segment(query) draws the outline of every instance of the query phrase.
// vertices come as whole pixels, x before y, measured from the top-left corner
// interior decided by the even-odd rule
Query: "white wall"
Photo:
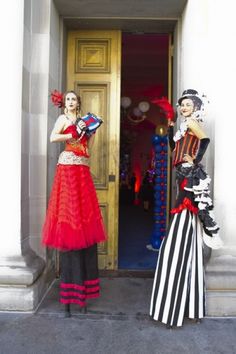
[[[1,79],[0,92],[1,102],[2,132],[1,137],[2,151],[0,181],[1,189],[1,211],[0,215],[1,223],[1,232],[2,240],[0,250],[0,278],[4,271],[4,258],[21,255],[21,217],[21,154],[21,126],[22,114],[21,110],[22,104],[22,77],[23,55],[23,27],[24,5],[23,0],[19,0],[16,5],[15,0],[10,0],[4,4],[4,11],[1,12],[0,31],[1,54],[0,61],[0,75]]]
[[[50,41],[49,64],[49,84],[48,93],[56,89],[60,90],[62,83],[62,54],[63,34],[63,23],[60,19],[58,12],[53,1],[51,4],[50,32]],[[58,156],[60,151],[60,144],[49,144],[49,136],[54,125],[56,119],[59,114],[61,114],[61,110],[52,105],[52,104],[49,98],[48,103],[48,126],[47,149],[47,154],[48,158],[47,163],[47,199],[49,198],[52,184],[55,172],[56,165]]]
[[[189,0],[182,16],[176,28],[175,36],[178,43],[176,56],[178,70],[176,70],[177,78],[175,86],[178,97],[185,88],[195,88],[201,93],[206,93],[210,101],[205,126],[211,140],[211,145],[207,153],[206,162],[206,168],[213,179],[215,210],[216,218],[221,227],[221,235],[225,243],[225,247],[218,251],[214,251],[214,255],[236,255],[236,200],[234,196],[234,176],[232,172],[235,156],[233,143],[235,139],[236,121],[234,112],[236,72],[235,68],[236,58],[235,42],[236,32],[234,13],[235,4],[234,0],[227,0],[224,6],[220,0]]]
[[[51,105],[49,101],[49,94],[52,88],[59,88],[60,36],[60,18],[52,0],[25,0],[24,35],[24,50],[23,83],[24,96],[23,103],[22,136],[22,239],[25,247],[28,243],[32,249],[39,255],[45,258],[45,250],[41,245],[41,233],[47,205],[48,163],[48,137],[49,133],[58,113]],[[58,148],[50,150],[53,167],[55,164],[52,151],[58,150]]]
[[[210,0],[208,6],[208,28],[209,38],[208,42],[209,64],[209,92],[212,98],[211,113],[215,121],[215,172],[214,176],[215,200],[217,216],[222,229],[222,233],[227,248],[224,252],[236,256],[236,203],[234,187],[235,183],[234,169],[235,161],[235,136],[236,128],[235,105],[235,92],[236,72],[235,68],[236,58],[236,49],[235,40],[236,36],[235,15],[235,0],[227,0],[222,7],[222,1],[216,0],[217,1]]]

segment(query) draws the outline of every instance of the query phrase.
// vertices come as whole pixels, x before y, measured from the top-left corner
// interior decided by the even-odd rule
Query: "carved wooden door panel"
[[[120,80],[121,46],[121,35],[120,31],[84,31],[73,31],[68,33],[67,81],[67,89],[73,89],[81,96],[82,104],[82,114],[89,112],[95,113],[102,118],[104,122],[96,133],[95,141],[91,151],[90,166],[106,228],[108,236],[108,242],[99,245],[99,265],[100,269],[116,269],[118,253],[117,247],[118,241],[118,204],[119,182],[119,141],[120,119]]]

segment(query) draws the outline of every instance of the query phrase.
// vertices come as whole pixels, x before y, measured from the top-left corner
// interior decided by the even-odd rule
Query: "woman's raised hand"
[[[173,126],[172,127],[176,124],[175,123],[173,120],[169,119],[168,120],[168,127],[169,127]]]
[[[186,154],[184,154],[183,160],[191,164],[195,163],[194,162],[193,159],[190,155]]]
[[[86,127],[86,123],[81,119],[80,119],[77,125],[77,126],[81,131],[85,129]]]

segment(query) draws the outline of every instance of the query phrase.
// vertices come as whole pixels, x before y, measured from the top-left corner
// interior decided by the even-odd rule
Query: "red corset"
[[[177,165],[177,164],[185,162],[184,159],[183,160],[185,154],[187,154],[191,156],[193,158],[195,158],[198,148],[199,143],[199,139],[194,135],[187,133],[186,133],[184,137],[177,141],[176,144],[174,152],[175,152],[174,158],[173,165]]]

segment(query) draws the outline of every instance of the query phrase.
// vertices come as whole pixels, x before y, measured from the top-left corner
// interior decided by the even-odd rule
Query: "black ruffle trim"
[[[176,176],[180,183],[185,179],[187,179],[184,189],[187,192],[191,192],[193,195],[193,199],[196,204],[198,208],[198,215],[203,227],[206,234],[212,237],[218,233],[219,227],[216,222],[213,212],[213,205],[212,201],[210,197],[210,192],[209,187],[211,180],[207,173],[204,170],[201,164],[189,166],[184,166],[182,164],[176,167]]]

